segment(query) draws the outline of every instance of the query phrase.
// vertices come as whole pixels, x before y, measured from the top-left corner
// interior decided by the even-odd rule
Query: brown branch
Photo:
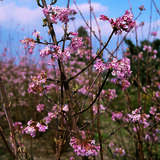
[[[157,6],[154,0],[152,0],[154,6],[156,10],[160,17],[160,11]]]
[[[4,82],[3,84],[2,80],[0,76],[0,88],[1,100],[4,112],[8,123],[12,138],[13,148],[15,156],[16,157],[18,151],[16,143],[15,134],[13,126],[13,124],[12,120],[9,106],[9,102],[6,92],[4,85]]]
[[[6,139],[4,133],[3,135],[3,131],[1,127],[0,128],[0,136],[1,136],[4,143],[7,149],[11,156],[15,159],[15,155],[12,151]]]
[[[78,112],[73,115],[74,116],[76,116],[85,112],[91,108],[97,100],[100,95],[103,88],[111,72],[111,70],[109,69],[105,78],[101,86],[100,87],[98,92],[95,98],[89,106],[81,111]]]

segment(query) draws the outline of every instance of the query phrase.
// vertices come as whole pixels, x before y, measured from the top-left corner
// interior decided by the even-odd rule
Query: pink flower
[[[65,106],[64,104],[63,110],[64,112],[68,112],[69,110],[69,108],[67,104]]]
[[[91,156],[97,156],[98,153],[100,149],[100,146],[95,145],[95,141],[93,140],[85,139],[81,140],[77,138],[73,137],[72,137],[70,141],[70,144],[72,148],[73,148],[75,153],[79,156],[88,156],[86,157]]]
[[[93,106],[93,112],[95,116],[98,112],[98,106],[96,105]],[[99,106],[99,111],[100,113],[104,112],[106,108],[101,104]]]
[[[40,56],[45,57],[43,56],[47,56],[52,53],[51,48],[48,46],[45,47],[45,48],[40,51]]]
[[[108,17],[104,15],[100,15],[100,20],[106,21],[107,20],[108,22],[109,18]]]
[[[29,38],[25,38],[24,40],[20,40],[21,43],[24,44],[24,49],[27,49],[30,54],[32,54],[36,44],[35,43],[33,39]]]
[[[155,94],[156,98],[160,98],[160,91],[157,91]]]
[[[78,36],[78,33],[76,32],[69,32],[69,34],[71,34],[73,36]]]
[[[148,52],[152,52],[152,47],[150,46],[144,45],[143,50]]]
[[[112,100],[116,98],[117,97],[116,90],[114,89],[108,89],[107,94],[107,95],[110,101],[111,100]]]
[[[33,120],[29,120],[31,121],[28,121],[27,125],[29,125],[25,128],[24,129],[24,133],[31,135],[33,137],[37,136],[36,135],[36,133],[35,122]]]
[[[36,30],[34,30],[34,32],[32,34],[34,37],[40,39],[40,32],[39,32]]]
[[[157,37],[157,32],[151,32],[151,35],[155,37],[156,35]]]
[[[27,126],[24,130],[25,133],[31,135],[29,136],[35,137],[36,135],[36,131],[35,127],[31,126]]]
[[[43,84],[47,83],[46,82],[47,78],[47,76],[45,72],[41,72],[38,76],[34,76],[32,77],[32,81],[29,85],[28,91],[29,93],[33,93],[36,94],[37,92],[42,93],[43,89],[44,91]]]
[[[72,158],[71,156],[69,160],[74,160],[76,159],[72,156]]]
[[[38,104],[37,107],[37,111],[40,112],[44,110],[45,105],[43,104]]]
[[[133,20],[133,16],[131,12],[127,10],[123,16],[118,18],[115,19],[117,20],[112,19],[112,18],[110,19],[107,17],[103,15],[101,15],[100,19],[104,21],[109,21],[112,27],[115,31],[115,33],[121,33],[123,31],[129,32],[131,28],[132,29],[135,25],[135,21]]]
[[[121,156],[124,156],[125,154],[125,150],[121,148],[116,148],[115,150],[115,154],[117,154]]]
[[[155,114],[157,110],[157,107],[156,109],[153,105],[153,107],[151,107],[149,112],[151,115],[155,115]]]
[[[81,37],[73,37],[71,41],[70,48],[71,46],[71,50],[75,51],[81,47],[82,47],[83,44],[82,39]]]
[[[45,132],[48,128],[48,126],[44,125],[42,125],[42,124],[38,122],[36,126],[37,127],[39,132]]]
[[[43,11],[44,15],[49,17],[49,20],[53,23],[58,23],[56,22],[61,21],[63,23],[67,23],[69,20],[69,16],[76,14],[76,11],[72,9],[68,8],[62,8],[55,6],[57,7],[53,7],[49,5],[48,4],[47,8],[44,8]]]
[[[123,115],[121,112],[112,112],[112,120],[114,121],[122,119]]]
[[[104,71],[106,67],[102,60],[101,59],[97,59],[95,64],[94,65],[95,69],[99,72],[100,72]]]

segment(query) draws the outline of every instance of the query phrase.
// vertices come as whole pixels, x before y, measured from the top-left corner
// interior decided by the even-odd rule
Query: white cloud
[[[105,6],[99,3],[92,3],[92,7],[95,13],[96,11],[96,13],[101,12],[102,13],[103,12],[107,12],[108,10],[109,9]],[[88,3],[84,3],[82,4],[78,4],[78,8],[80,9],[82,13],[89,13],[90,8]],[[76,10],[76,6],[74,5],[73,5],[70,7]]]
[[[9,4],[4,4],[0,6],[0,23],[3,25],[7,25],[7,23],[11,23],[12,22],[16,24],[26,25],[30,25],[30,24],[32,25],[38,22],[40,22],[42,15],[41,10],[39,8],[33,9],[29,9],[31,8],[17,6],[15,3],[7,3]]]

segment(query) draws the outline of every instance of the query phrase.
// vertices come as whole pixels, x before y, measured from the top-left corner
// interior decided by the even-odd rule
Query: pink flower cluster
[[[111,68],[113,69],[112,74],[112,75],[117,77],[119,79],[124,79],[130,77],[131,73],[130,66],[130,59],[125,57],[120,60],[115,59],[117,58],[113,58],[113,60],[110,64]]]
[[[37,127],[39,132],[45,132],[48,128],[49,127],[38,122],[36,126]]]
[[[43,104],[38,104],[36,108],[38,112],[42,112],[44,109],[45,105]]]
[[[79,156],[97,156],[100,149],[100,146],[95,144],[95,140],[93,140],[87,139],[87,138],[84,131],[80,131],[82,132],[81,134],[82,138],[81,139],[74,137],[73,136],[70,140],[70,144],[72,148],[73,148],[75,153]]]
[[[73,51],[78,51],[76,50],[80,48],[81,47],[82,47],[83,44],[82,37],[81,37],[76,36],[72,38],[70,46]]]
[[[115,19],[117,20],[112,19],[114,18],[109,19],[107,16],[102,15],[101,14],[100,19],[104,21],[109,21],[112,27],[115,31],[117,33],[121,33],[122,31],[129,32],[131,28],[132,29],[135,25],[135,21],[133,19],[133,14],[129,11],[127,10],[123,16],[121,17]]]
[[[14,125],[13,126],[15,130],[16,131],[20,131],[21,132],[23,128],[22,122],[16,122],[12,124]]]
[[[121,157],[125,155],[126,154],[124,149],[120,147],[116,147],[116,145],[112,142],[110,142],[109,145],[110,148],[114,154],[114,155],[118,156],[122,156]]]
[[[72,9],[68,8],[61,8],[57,6],[55,7],[49,5],[48,7],[43,9],[43,12],[45,16],[49,16],[49,18],[50,22],[55,23],[57,23],[58,20],[62,22],[63,23],[67,23],[69,20],[69,16],[76,14],[76,11]]]
[[[52,52],[50,47],[48,46],[45,47],[45,48],[40,51],[40,56],[44,57],[50,55]]]
[[[49,114],[47,116],[43,118],[43,120],[45,124],[49,124],[52,120],[54,117],[56,119],[58,115],[61,111],[61,109],[59,105],[55,104],[52,108],[52,111],[47,113]],[[62,111],[64,112],[68,112],[69,110],[69,108],[67,104],[66,104],[62,107]]]
[[[149,124],[148,120],[150,116],[150,115],[144,113],[140,113],[141,111],[141,107],[137,109],[134,110],[134,112],[133,110],[131,114],[128,114],[129,121],[134,123],[138,122],[139,124],[143,124],[143,127],[146,128],[150,125]]]
[[[32,77],[32,81],[29,85],[28,91],[29,93],[33,93],[36,94],[38,92],[42,93],[42,92],[44,89],[42,85],[43,85],[45,82],[46,84],[47,76],[45,72],[41,72],[38,76],[34,76]]]
[[[111,100],[115,99],[117,97],[116,90],[114,89],[108,89],[107,94],[108,99]]]
[[[157,32],[153,31],[152,33],[151,31],[151,35],[155,37],[157,36]]]
[[[24,133],[28,134],[33,137],[37,136],[36,135],[36,133],[35,122],[31,120],[29,121],[28,121],[27,125],[29,125],[25,128],[24,129]]]
[[[121,120],[123,116],[122,112],[112,112],[112,119],[113,121],[120,120]]]
[[[157,110],[157,108],[153,106],[154,107],[151,107],[149,112],[151,115],[155,115]]]
[[[147,133],[145,136],[145,140],[151,142],[159,142],[159,140],[160,130],[158,129],[152,129],[152,132],[151,133]]]
[[[131,70],[130,63],[130,59],[129,59],[125,57],[120,60],[118,60],[115,58],[114,57],[111,63],[110,62],[108,66],[113,69],[112,74],[114,76],[115,76],[117,77],[111,80],[112,83],[116,83],[121,85],[123,90],[127,89],[130,85],[130,82],[127,80],[130,76],[132,72]]]
[[[28,127],[24,128],[24,133],[28,134],[33,137],[37,136],[36,135],[36,131],[38,130],[40,132],[46,132],[46,131],[48,128],[49,127],[45,125],[38,122],[37,125],[35,121],[31,120],[29,122],[28,120],[27,126]]]
[[[160,91],[156,91],[155,93],[155,97],[158,98],[160,98]]]
[[[58,58],[65,61],[66,60],[70,57],[71,51],[71,49],[69,48],[65,48],[64,52],[62,52],[61,47],[56,45],[51,45],[53,46],[47,46],[43,49],[40,51],[40,56],[44,57],[50,55],[52,55],[52,59],[53,58],[57,60]]]
[[[124,149],[120,147],[121,148],[115,148],[114,154],[121,156],[124,156],[125,154],[125,150]]]
[[[107,109],[101,104],[99,106],[99,112],[102,113]],[[93,112],[95,116],[98,112],[98,106],[96,105],[93,106]]]
[[[31,54],[32,54],[35,47],[35,43],[33,39],[29,38],[27,38],[25,39],[20,41],[23,45],[24,43],[24,49],[28,49],[26,50]]]
[[[40,32],[36,30],[34,30],[32,34],[36,39],[40,39],[41,37],[40,36]]]
[[[151,53],[152,59],[156,59],[158,51],[155,49],[154,49],[149,45],[144,45],[143,50],[144,51],[149,52],[147,53]]]
[[[106,68],[106,66],[101,59],[97,59],[94,65],[95,69],[99,72],[103,72]]]
[[[50,112],[49,111],[47,116],[43,118],[43,120],[46,125],[50,123],[52,120],[52,119],[57,117],[57,113]]]

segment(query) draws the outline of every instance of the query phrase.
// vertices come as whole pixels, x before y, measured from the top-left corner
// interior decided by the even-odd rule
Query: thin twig
[[[15,158],[18,152],[17,146],[16,143],[15,134],[13,126],[13,124],[12,120],[9,106],[9,102],[6,92],[4,85],[4,82],[3,84],[2,80],[0,76],[0,91],[2,104],[4,112],[6,116],[6,118],[8,123],[12,138],[13,148],[15,156]]]
[[[91,108],[96,101],[100,95],[103,88],[111,72],[111,70],[109,69],[105,78],[100,88],[99,89],[99,90],[95,98],[89,106],[81,111],[78,112],[73,115],[74,116],[76,116],[85,112]]]

